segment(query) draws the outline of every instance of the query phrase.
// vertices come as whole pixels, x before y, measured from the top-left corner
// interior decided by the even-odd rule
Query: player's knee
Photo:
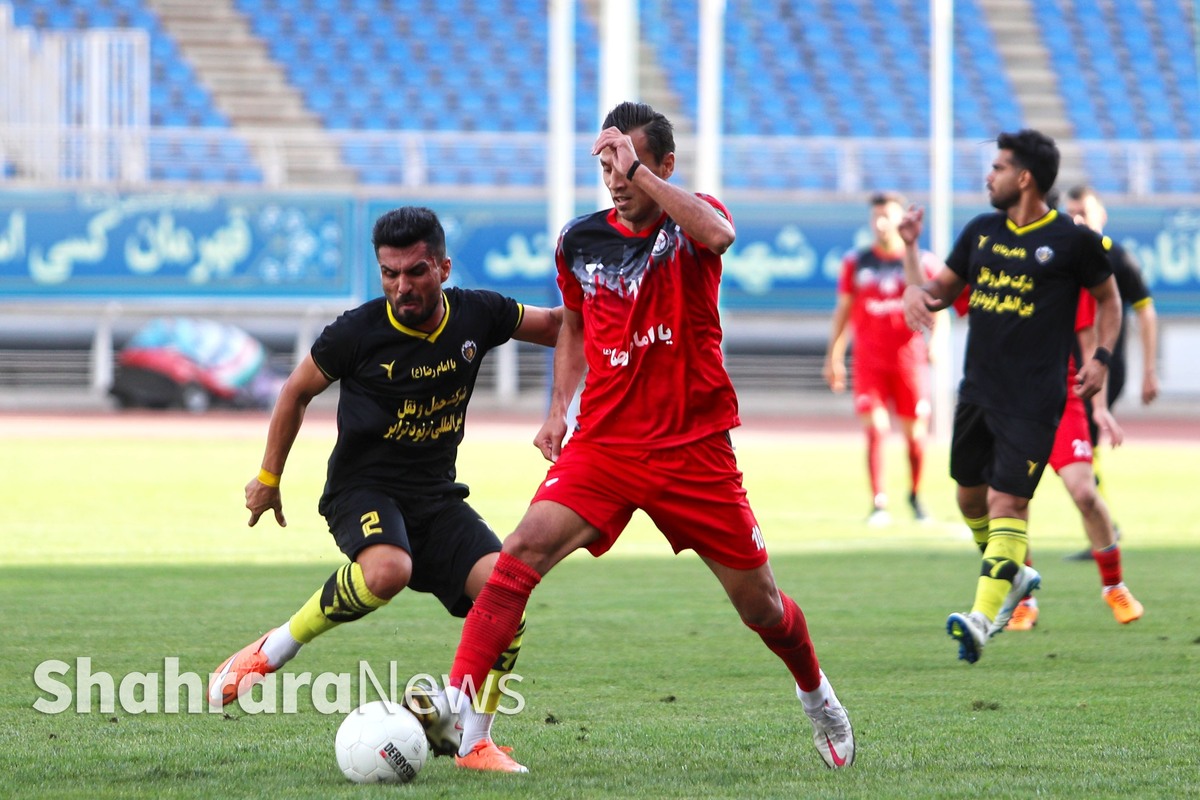
[[[1091,516],[1097,513],[1100,501],[1099,495],[1094,485],[1085,484],[1081,484],[1071,488],[1071,494],[1076,505],[1083,516]]]
[[[782,623],[784,617],[782,602],[777,592],[748,592],[732,599],[742,621],[748,626],[759,628],[772,628]]]
[[[363,578],[369,591],[380,599],[391,599],[408,585],[412,572],[412,561],[408,553],[397,547],[374,547],[367,551],[358,559],[363,571]]]

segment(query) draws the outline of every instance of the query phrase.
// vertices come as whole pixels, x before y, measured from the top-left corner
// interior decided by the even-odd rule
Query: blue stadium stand
[[[733,0],[726,17],[725,130],[731,135],[878,138],[924,137],[928,135],[928,4],[922,0],[801,0]],[[971,21],[981,16],[973,0],[959,0],[955,84],[956,136],[987,139],[1003,128],[1020,126],[1022,119],[989,31]],[[695,3],[671,4],[669,14],[661,14],[661,3],[642,2],[641,33],[657,50],[673,91],[687,114],[697,114],[695,33],[699,24]],[[728,185],[738,188],[783,188],[829,190],[838,188],[835,164],[816,164],[801,172],[801,185],[779,186],[779,171],[746,163],[726,168]],[[928,184],[927,158],[900,155],[876,148],[864,153],[866,174],[879,176],[879,183],[907,191],[923,190]],[[972,168],[955,173],[956,189],[976,190],[982,181]]]
[[[547,127],[547,22],[545,4],[539,0],[507,0],[485,4],[455,0],[236,0],[237,8],[251,20],[252,30],[263,39],[307,104],[329,130],[535,132]],[[501,176],[511,185],[541,185],[544,180],[538,155],[524,163],[534,168],[512,169],[510,157],[494,164],[486,154],[466,146],[455,154],[455,167],[428,175],[433,184],[489,184]],[[581,131],[593,130],[597,96],[597,68],[596,33],[585,14],[577,14],[577,123]],[[365,184],[389,184],[404,180],[404,154],[372,143],[343,146],[343,158]]]
[[[1047,0],[1032,4],[1055,70],[1063,79],[1060,84],[1065,108],[1079,140],[1179,141],[1200,137],[1200,86],[1190,21],[1179,0],[1149,0],[1145,3],[1096,4],[1081,11],[1079,3],[1065,3],[1061,0]],[[1188,194],[1198,190],[1196,165],[1184,156],[1155,158],[1150,169],[1156,191]],[[1130,188],[1120,176],[1126,172],[1116,167],[1111,153],[1093,152],[1085,155],[1085,166],[1098,191],[1123,192]]]
[[[547,24],[545,0],[233,0],[322,124],[331,131],[379,132],[343,147],[343,158],[365,184],[392,184],[405,180],[406,152],[383,136],[396,131],[535,133],[547,128]],[[732,136],[813,137],[878,141],[928,136],[928,0],[728,0],[723,128]],[[1061,96],[1078,139],[1179,142],[1200,137],[1200,85],[1187,0],[1097,3],[1074,0],[1041,0],[1031,5],[1060,82]],[[144,0],[13,0],[18,24],[47,28],[135,26],[151,32],[151,115],[154,126],[226,129],[229,125]],[[978,0],[955,0],[954,136],[986,143],[999,131],[1020,128],[1026,123]],[[670,91],[687,117],[697,115],[697,3],[640,0],[640,35],[655,51]],[[769,161],[728,153],[726,180],[733,189],[837,190],[840,168],[834,148],[788,170],[776,168],[788,149],[778,145]],[[151,176],[164,179],[258,181],[258,169],[224,169],[187,160],[191,158],[248,162],[247,147],[235,138],[224,150],[157,142],[151,155]],[[534,152],[525,169],[512,169],[513,156],[466,144],[453,154],[453,167],[428,176],[435,184],[542,184],[542,159]],[[577,11],[576,128],[582,134],[593,132],[598,99],[597,33],[587,12]],[[863,164],[868,180],[914,193],[927,189],[928,156],[873,145]],[[1087,152],[1085,167],[1099,190],[1126,192],[1128,177],[1118,155],[1098,150]],[[1172,192],[1200,192],[1186,155],[1149,164],[1155,187]],[[983,180],[980,163],[956,163],[953,184],[957,191],[978,192]],[[580,183],[595,180],[590,165],[583,165]]]

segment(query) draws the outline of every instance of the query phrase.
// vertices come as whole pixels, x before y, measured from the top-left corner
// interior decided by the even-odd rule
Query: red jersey
[[[921,334],[908,328],[904,318],[902,297],[906,284],[903,267],[903,254],[890,254],[873,247],[852,252],[845,257],[838,286],[838,293],[851,295],[850,322],[853,330],[855,363],[861,367],[880,368],[924,364],[927,360],[926,343]],[[936,269],[932,254],[921,252],[921,265],[926,278],[932,277]]]
[[[1080,293],[1076,316],[1075,329],[1076,334],[1094,325],[1096,310],[1096,301],[1089,291],[1082,289]],[[1076,384],[1077,372],[1077,361],[1078,341],[1069,359],[1067,381],[1069,399],[1073,392],[1073,388]]]
[[[608,445],[671,446],[695,441],[740,425],[735,391],[724,367],[720,346],[722,337],[717,301],[722,268],[721,257],[687,235],[664,211],[658,224],[636,234],[619,223],[614,209],[582,216],[565,225],[555,253],[559,285],[567,308],[582,313],[585,355],[588,369],[574,437]],[[729,220],[728,210],[713,197],[698,195]]]

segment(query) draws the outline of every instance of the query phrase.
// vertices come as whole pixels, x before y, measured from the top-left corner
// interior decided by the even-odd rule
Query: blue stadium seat
[[[314,113],[329,127],[386,130],[542,131],[546,127],[546,5],[544,0],[267,0],[234,0]],[[733,135],[923,137],[928,134],[929,11],[926,0],[732,0],[726,18],[723,126]],[[1043,0],[1030,4],[1060,85],[1064,108],[1078,137],[1180,140],[1200,137],[1200,88],[1190,14],[1182,0],[1094,3],[1077,0]],[[13,0],[16,22],[69,29],[83,25],[138,25],[150,31],[152,70],[151,109],[154,124],[229,126],[145,0]],[[983,140],[1024,124],[1017,96],[978,0],[956,0],[954,107],[955,135]],[[693,119],[697,112],[697,4],[642,0],[640,34],[655,55],[680,114]],[[597,127],[598,39],[590,14],[577,11],[576,127],[589,133]],[[927,168],[923,158],[884,159],[880,167],[894,171],[898,184],[919,189]],[[479,164],[466,154],[451,154],[456,168],[437,175],[444,182],[458,167],[495,180],[526,180],[499,167]],[[778,188],[780,171],[747,165],[740,178],[750,187]],[[1191,162],[1156,168],[1154,180],[1177,186],[1192,181]],[[837,189],[837,164],[806,173],[803,188]],[[360,162],[364,181],[392,181],[400,174]],[[954,180],[976,192],[981,181],[973,164]],[[1099,160],[1088,166],[1119,172],[1121,165]],[[580,181],[594,184],[594,170],[584,169]],[[152,162],[152,173],[169,173]]]

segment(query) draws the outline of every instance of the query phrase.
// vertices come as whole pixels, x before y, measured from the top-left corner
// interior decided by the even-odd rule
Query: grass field
[[[496,721],[497,733],[533,771],[525,777],[466,774],[440,758],[404,787],[356,787],[344,781],[333,760],[332,742],[341,715],[320,713],[305,700],[298,713],[170,714],[99,710],[96,691],[88,713],[41,714],[33,703],[51,696],[32,680],[39,663],[90,657],[92,673],[163,672],[165,657],[177,657],[180,671],[206,672],[234,649],[287,617],[341,561],[315,510],[332,433],[329,421],[311,420],[297,445],[283,483],[289,526],[246,528],[241,488],[259,465],[265,422],[184,421],[187,427],[100,417],[3,428],[5,502],[0,512],[0,601],[5,609],[0,664],[0,797],[136,797],[631,797],[1200,797],[1200,616],[1196,586],[1200,497],[1194,485],[1197,444],[1133,442],[1105,459],[1111,499],[1123,527],[1126,579],[1148,609],[1143,621],[1121,628],[1101,601],[1095,566],[1060,558],[1084,543],[1078,520],[1055,476],[1048,475],[1034,504],[1031,534],[1043,579],[1041,624],[1031,634],[1007,634],[994,641],[974,667],[955,660],[956,646],[944,633],[945,615],[970,605],[978,558],[955,514],[943,447],[931,447],[926,496],[937,523],[916,526],[898,508],[891,528],[868,528],[858,437],[752,430],[737,436],[739,456],[780,584],[804,607],[824,667],[852,716],[860,751],[855,768],[834,773],[823,768],[783,666],[740,624],[715,582],[695,557],[676,557],[641,518],[608,557],[572,557],[547,577],[532,599],[526,646],[518,666],[526,709]],[[379,675],[447,671],[460,628],[429,596],[406,593],[378,614],[323,636],[288,667],[296,672],[354,672],[362,659]],[[529,441],[536,426],[472,429],[459,472],[474,487],[472,501],[502,534],[517,521],[544,467]],[[903,497],[903,457],[896,446],[890,456],[893,497]],[[74,688],[75,670],[59,679]]]

